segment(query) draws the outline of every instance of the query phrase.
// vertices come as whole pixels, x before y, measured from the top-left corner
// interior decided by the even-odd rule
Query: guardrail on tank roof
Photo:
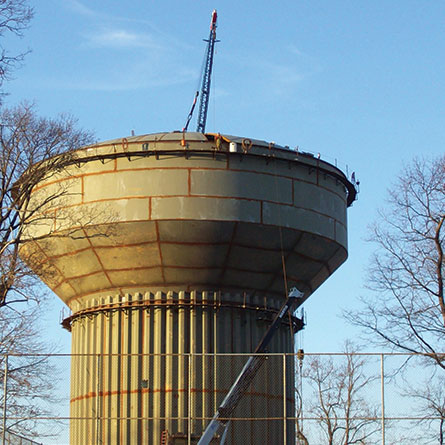
[[[323,174],[330,175],[344,184],[348,192],[347,204],[349,206],[356,200],[360,183],[356,179],[355,171],[349,174],[349,168],[346,164],[343,171],[337,159],[333,158],[328,161],[321,157],[320,153],[315,153],[297,147],[293,150],[287,146],[277,145],[273,142],[260,141],[252,139],[214,134],[206,134],[173,132],[167,133],[123,138],[104,142],[82,148],[75,152],[76,156],[69,160],[67,164],[82,164],[89,161],[100,160],[102,161],[125,157],[129,159],[140,157],[155,156],[157,160],[161,155],[182,156],[186,157],[195,156],[250,156],[264,158],[268,163],[276,160],[307,164]],[[170,145],[179,145],[171,149]]]

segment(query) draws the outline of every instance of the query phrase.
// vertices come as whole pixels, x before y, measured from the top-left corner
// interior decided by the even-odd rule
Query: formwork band
[[[96,316],[101,313],[110,313],[119,311],[142,310],[146,310],[158,308],[172,308],[176,309],[187,308],[209,308],[216,311],[221,308],[225,308],[237,310],[246,310],[258,312],[265,316],[266,321],[272,321],[273,317],[279,312],[279,309],[245,303],[239,303],[231,301],[217,300],[205,300],[175,299],[155,299],[151,300],[144,300],[123,302],[111,303],[81,310],[64,319],[61,323],[64,328],[70,331],[73,322],[80,318]],[[304,321],[296,316],[291,316],[293,332],[295,333],[304,328]],[[283,324],[289,325],[289,320],[283,320]]]

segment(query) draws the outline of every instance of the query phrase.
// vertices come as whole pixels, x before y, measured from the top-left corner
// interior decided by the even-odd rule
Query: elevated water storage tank
[[[67,169],[41,183],[32,196],[35,203],[63,188],[56,211],[28,231],[30,240],[22,251],[23,258],[39,255],[41,267],[34,266],[45,282],[69,307],[73,313],[64,323],[72,330],[71,409],[71,444],[102,443],[123,444],[160,443],[162,432],[168,430],[172,444],[187,438],[195,443],[246,359],[221,357],[211,354],[252,352],[287,295],[285,285],[304,291],[306,298],[344,262],[347,256],[347,208],[355,198],[355,188],[340,169],[313,156],[296,152],[267,142],[244,138],[196,133],[159,133],[108,141],[78,150]],[[237,411],[240,417],[279,417],[283,412],[283,398],[287,414],[294,415],[294,360],[288,360],[286,395],[278,371],[260,374]],[[235,436],[247,443],[282,443],[286,433],[287,443],[294,443],[294,428],[290,422],[285,434],[281,422],[233,422],[227,443],[236,443]],[[289,325],[283,325],[272,341],[272,352],[293,352]],[[294,329],[301,328],[295,318]]]

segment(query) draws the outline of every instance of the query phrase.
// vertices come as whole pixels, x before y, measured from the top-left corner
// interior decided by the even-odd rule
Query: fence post
[[[4,373],[3,384],[3,388],[4,392],[3,393],[4,397],[3,404],[3,409],[2,430],[3,428],[2,437],[2,445],[6,445],[6,430],[7,408],[7,394],[8,372],[8,356],[7,354],[4,356],[5,360]]]
[[[381,354],[381,417],[382,439],[382,445],[385,445],[385,394],[384,373],[384,354]]]
[[[188,441],[188,445],[191,445],[191,432],[192,428],[191,413],[191,405],[192,407],[191,398],[191,385],[192,365],[192,353],[188,354],[189,361],[188,366]]]
[[[287,354],[283,353],[283,405],[283,419],[284,417],[283,424],[283,437],[284,439],[283,444],[286,445],[287,443],[287,405],[286,407],[287,401],[287,390],[286,385],[287,387],[286,374],[286,355]]]

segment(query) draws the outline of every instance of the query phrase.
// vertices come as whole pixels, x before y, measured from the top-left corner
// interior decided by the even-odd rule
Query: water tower
[[[306,298],[345,261],[347,254],[347,208],[355,198],[355,188],[341,170],[319,158],[262,141],[210,134],[174,132],[144,135],[108,141],[78,150],[68,169],[38,186],[33,199],[39,200],[63,186],[64,192],[49,224],[32,227],[29,235],[35,238],[22,252],[40,252],[42,279],[73,311],[65,323],[72,333],[71,399],[71,444],[129,444],[190,443],[194,444],[245,360],[211,354],[252,352],[285,298],[285,282],[305,292]],[[283,413],[283,381],[272,371],[262,373],[239,408],[245,418]],[[290,444],[294,436],[292,425],[284,432],[281,424],[235,422],[227,443],[283,443],[284,434]],[[271,351],[292,353],[290,324],[282,326],[272,341]],[[284,408],[293,417],[293,366],[290,360]]]

